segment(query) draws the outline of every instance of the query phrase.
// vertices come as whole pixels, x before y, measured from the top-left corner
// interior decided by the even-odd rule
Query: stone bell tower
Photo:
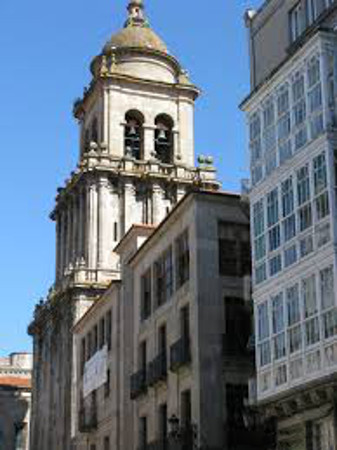
[[[128,6],[128,16],[124,28],[112,37],[91,64],[92,81],[74,105],[74,115],[80,126],[79,158],[77,168],[58,191],[55,207],[51,215],[56,224],[56,280],[46,299],[38,305],[29,331],[34,339],[34,384],[31,445],[34,450],[69,450],[71,441],[70,418],[71,403],[70,392],[72,364],[72,327],[97,297],[104,292],[111,280],[119,278],[119,260],[113,250],[123,236],[134,223],[158,224],[188,190],[196,187],[218,189],[214,169],[208,166],[194,167],[194,103],[200,91],[192,84],[176,59],[168,53],[166,46],[150,27],[145,14],[142,0],[132,0]]]

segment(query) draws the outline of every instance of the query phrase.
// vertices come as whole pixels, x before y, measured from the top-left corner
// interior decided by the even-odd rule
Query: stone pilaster
[[[98,190],[98,268],[108,268],[109,254],[109,243],[112,242],[111,233],[112,226],[111,225],[111,214],[109,214],[110,187],[108,178],[106,176],[102,176],[99,181]]]
[[[87,260],[89,269],[97,269],[97,257],[98,235],[98,201],[97,185],[93,180],[88,186],[87,195],[87,231],[86,242],[88,253]]]

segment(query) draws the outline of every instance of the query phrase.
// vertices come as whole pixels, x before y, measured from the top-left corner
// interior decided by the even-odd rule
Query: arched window
[[[143,127],[144,119],[141,113],[133,110],[128,112],[125,117],[125,131],[124,135],[125,155],[139,160],[143,158]]]
[[[174,127],[173,120],[169,116],[165,114],[160,114],[155,120],[155,151],[157,159],[162,163],[171,164],[173,163],[173,125]]]

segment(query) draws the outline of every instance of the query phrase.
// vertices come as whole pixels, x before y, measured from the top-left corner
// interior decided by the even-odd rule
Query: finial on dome
[[[148,27],[149,25],[144,12],[145,7],[144,6],[143,0],[130,0],[127,8],[128,12],[128,18],[125,24],[125,27],[134,26],[144,27]]]

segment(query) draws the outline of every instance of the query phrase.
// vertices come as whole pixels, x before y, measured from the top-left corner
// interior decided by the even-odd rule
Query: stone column
[[[134,222],[133,218],[135,213],[134,208],[134,204],[135,190],[134,186],[132,182],[127,180],[124,185],[124,228],[123,233],[126,234]]]
[[[77,227],[78,225],[77,244],[77,258],[81,260],[84,256],[84,239],[85,217],[84,211],[85,207],[85,192],[84,190],[81,186],[78,193],[79,202],[78,207],[78,222]]]
[[[87,262],[90,269],[97,269],[97,255],[98,233],[98,212],[97,208],[98,204],[97,199],[97,186],[94,180],[88,185],[87,196],[87,229],[86,242],[88,253],[87,258]]]
[[[152,222],[153,224],[157,224],[161,222],[165,215],[165,211],[163,211],[162,198],[162,190],[160,185],[158,184],[154,184],[152,188]]]
[[[98,267],[107,269],[108,263],[109,253],[112,251],[111,246],[112,240],[111,235],[111,231],[112,227],[111,224],[112,220],[111,213],[109,210],[109,196],[110,192],[109,185],[109,181],[106,176],[102,176],[99,181],[98,190]]]
[[[60,277],[62,278],[64,274],[66,262],[65,263],[66,253],[66,213],[64,209],[63,208],[60,212],[61,224],[61,228],[60,249],[60,254],[61,252],[60,261]]]
[[[58,213],[56,216],[56,281],[59,281],[61,272],[61,214]]]
[[[72,231],[71,233],[72,227],[72,219],[71,208],[72,202],[71,204],[71,199],[68,199],[67,212],[67,221],[66,242],[66,268],[67,270],[71,262],[71,245]]]
[[[75,266],[77,261],[78,255],[78,248],[77,244],[78,238],[77,239],[78,233],[78,195],[76,192],[73,197],[72,208],[72,255],[71,259],[74,266]]]
[[[154,141],[155,137],[155,127],[151,126],[144,125],[143,129],[144,135],[144,150],[143,148],[144,154],[144,160],[148,161],[149,160],[154,158],[153,153],[154,155],[155,149],[155,145]]]

